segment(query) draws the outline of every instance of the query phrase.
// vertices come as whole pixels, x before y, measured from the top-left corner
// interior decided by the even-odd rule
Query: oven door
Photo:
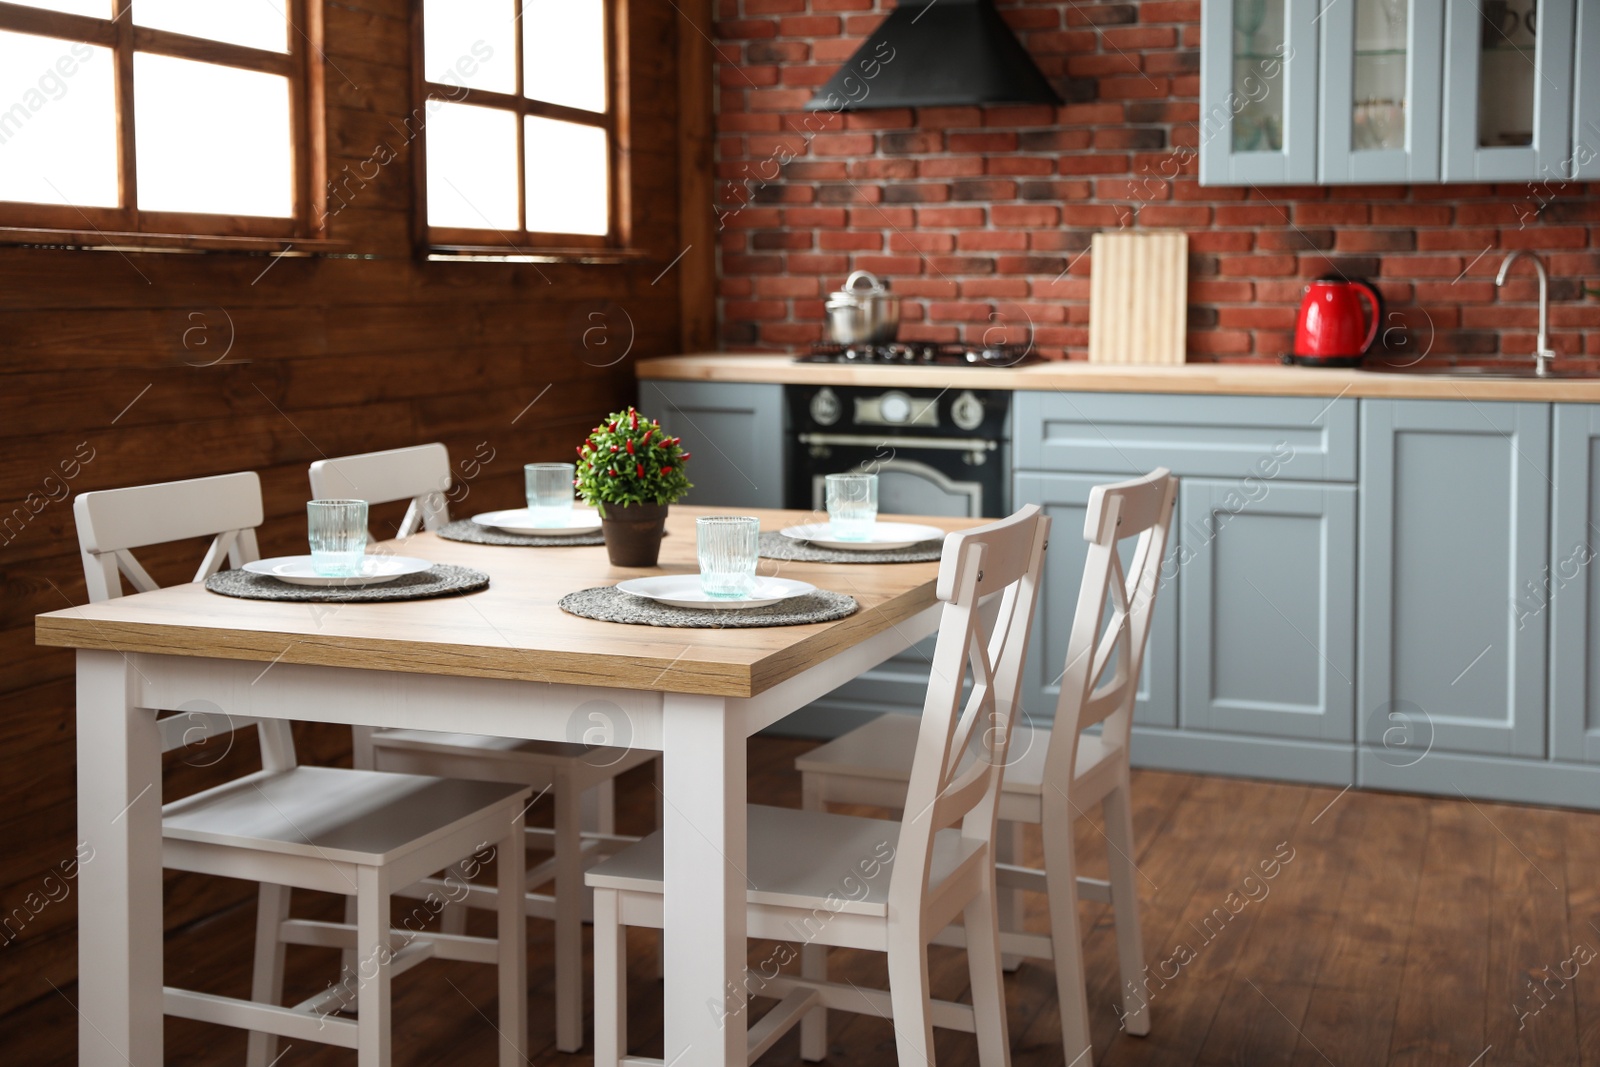
[[[939,516],[975,518],[1005,514],[1008,476],[1005,452],[1000,443],[977,439],[955,441],[816,433],[798,435],[792,455],[789,506],[814,509],[820,522],[826,520],[825,475],[858,469],[879,474],[879,515]],[[920,714],[927,687],[936,642],[932,635],[845,684],[786,720],[779,729],[789,735],[835,737],[885,712]]]
[[[879,511],[884,514],[959,517],[980,517],[984,514],[985,486],[978,481],[957,481],[924,462],[893,457],[885,460],[868,463],[864,469],[877,473],[879,478]],[[826,511],[825,484],[826,474],[812,474],[812,508],[819,512]]]
[[[886,515],[962,517],[993,517],[1005,514],[1007,471],[1001,442],[978,438],[966,439],[883,437],[853,434],[803,433],[796,435],[787,505],[825,513],[825,479],[828,474],[859,470],[879,474],[879,514]]]

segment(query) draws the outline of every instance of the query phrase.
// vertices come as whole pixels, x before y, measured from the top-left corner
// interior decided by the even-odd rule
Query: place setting
[[[444,524],[436,532],[441,538],[461,542],[507,546],[538,547],[592,546],[604,543],[600,513],[593,508],[576,506],[574,496],[575,464],[559,463],[531,463],[524,466],[527,507],[492,511]]]
[[[938,561],[942,554],[945,531],[925,524],[878,521],[878,476],[874,473],[851,472],[824,476],[828,521],[794,525],[761,535],[759,547],[761,557],[796,562],[845,563],[901,563]]]
[[[558,606],[571,614],[600,621],[669,627],[708,628],[738,628],[798,625],[835,621],[855,613],[860,606],[852,596],[820,589],[802,580],[756,575],[762,537],[759,518],[751,516],[702,516],[696,519],[698,574],[666,574],[629,579],[613,585],[590,588],[565,595]]]
[[[339,603],[418,600],[467,594],[488,588],[490,576],[480,570],[384,552],[368,553],[368,502],[354,499],[311,500],[307,505],[309,554],[248,561],[240,568],[221,571],[207,579],[203,586],[212,593],[244,599]]]

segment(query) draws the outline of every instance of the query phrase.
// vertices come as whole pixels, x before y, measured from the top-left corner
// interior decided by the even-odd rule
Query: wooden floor
[[[1096,1062],[1107,1065],[1440,1065],[1444,1067],[1598,1065],[1600,1056],[1600,816],[1576,812],[1138,771],[1134,785],[1152,1032],[1141,1040],[1117,1028],[1115,956],[1109,914],[1100,904],[1083,908]],[[494,1064],[494,979],[491,967],[431,962],[396,981],[397,1067]],[[247,907],[168,939],[168,978],[193,988],[243,994],[253,910]],[[76,1063],[75,986],[54,992],[41,982],[40,998],[0,1021],[0,1061],[31,1067]],[[1062,1064],[1053,972],[1031,961],[1006,980],[1014,1063],[1022,1067]],[[549,925],[530,922],[532,1064],[580,1067],[591,1061],[552,1050]],[[893,1028],[880,1018],[834,1014],[829,1064],[880,1067],[894,1062]],[[769,803],[798,805],[799,785],[791,763],[807,742],[757,738],[751,748],[752,797]],[[169,1065],[243,1063],[243,1035],[228,1029],[167,1020]],[[660,985],[644,976],[654,934],[634,931],[631,1021],[635,1053],[660,1055]],[[337,957],[324,949],[291,951],[291,994],[308,995],[332,979]],[[957,950],[934,949],[935,995],[965,998],[964,963]],[[867,953],[835,953],[833,974],[861,984],[884,982],[882,959]],[[296,1043],[283,1054],[278,1067],[355,1063],[349,1051]],[[971,1036],[939,1032],[940,1067],[977,1063]],[[649,779],[636,771],[623,782],[629,815],[651,811]],[[1088,874],[1103,866],[1097,829],[1085,824],[1078,840]],[[797,1039],[792,1033],[762,1059],[764,1064],[798,1063]],[[334,914],[309,893],[296,912]],[[753,944],[752,962],[770,957],[772,945]]]

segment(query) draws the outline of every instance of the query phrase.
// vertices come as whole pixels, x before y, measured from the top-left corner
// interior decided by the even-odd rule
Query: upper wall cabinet
[[[1443,180],[1448,181],[1486,181],[1565,178],[1571,175],[1571,124],[1574,96],[1573,68],[1574,0],[1481,0],[1471,4],[1451,4],[1446,23]]]
[[[1600,158],[1587,160],[1573,151],[1575,125],[1592,124],[1590,142],[1600,157],[1600,59],[1580,57],[1581,86],[1574,69],[1573,33],[1584,33],[1600,46],[1600,17],[1592,10],[1580,21],[1574,0],[1344,0],[1207,0],[1202,12],[1200,177],[1205,184],[1357,184],[1564,179],[1576,171],[1600,177]]]
[[[1577,17],[1575,64],[1576,94],[1572,143],[1573,177],[1580,179],[1600,179],[1600,5],[1580,2]]]
[[[1200,157],[1201,181],[1207,184],[1305,184],[1316,180],[1315,114],[1317,93],[1316,16],[1319,0],[1210,0],[1202,6]]]
[[[1443,0],[1356,0],[1325,6],[1321,21],[1322,94],[1319,103],[1319,179],[1323,184],[1436,182],[1440,175]]]

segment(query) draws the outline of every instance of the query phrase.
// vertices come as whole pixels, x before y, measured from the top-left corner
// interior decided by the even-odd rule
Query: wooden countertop
[[[636,374],[642,380],[709,381],[944,388],[953,387],[1013,390],[1393,398],[1600,402],[1600,379],[1486,379],[1466,376],[1393,373],[1256,364],[1193,363],[1177,366],[1111,365],[1075,361],[1045,363],[1010,369],[946,367],[922,368],[795,363],[790,355],[706,353],[642,360]]]
[[[674,505],[658,569],[638,570],[611,567],[604,546],[536,548],[467,544],[424,534],[384,545],[396,553],[481,569],[491,575],[491,586],[480,594],[420,601],[319,604],[229,598],[190,583],[37,616],[38,645],[153,654],[322,665],[743,697],[759,694],[841,650],[903,622],[933,604],[938,562],[885,565],[782,563],[782,575],[856,597],[862,609],[846,619],[824,624],[742,629],[686,629],[617,624],[584,619],[561,612],[556,602],[568,592],[650,574],[698,573],[694,518],[723,510]],[[807,511],[756,511],[764,529],[774,530],[813,518]],[[980,526],[980,519],[918,518],[948,531]]]

